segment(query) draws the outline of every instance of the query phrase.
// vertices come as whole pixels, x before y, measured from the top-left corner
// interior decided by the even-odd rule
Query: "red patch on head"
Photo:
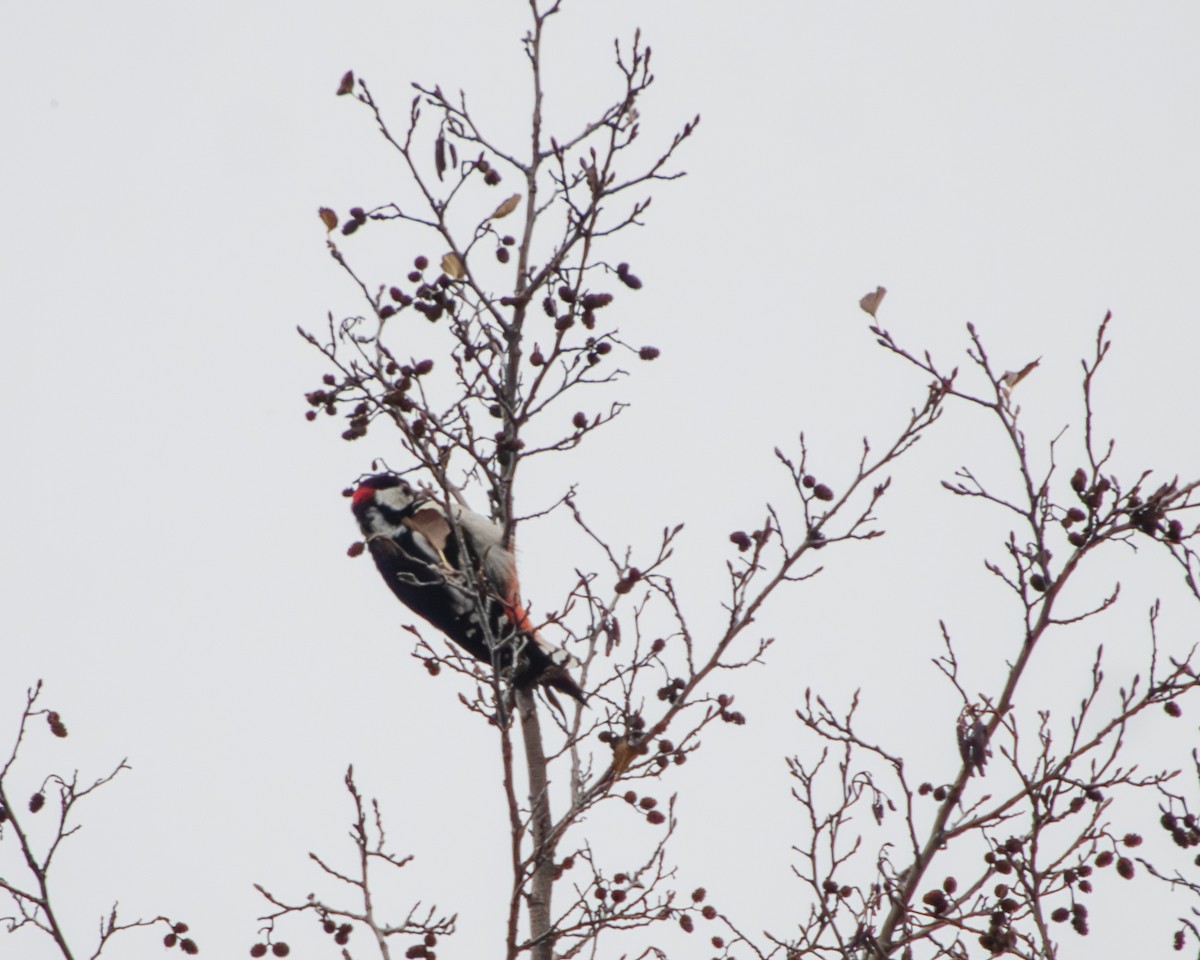
[[[372,488],[361,484],[354,492],[351,497],[352,503],[352,509],[357,507],[369,501],[376,491]]]

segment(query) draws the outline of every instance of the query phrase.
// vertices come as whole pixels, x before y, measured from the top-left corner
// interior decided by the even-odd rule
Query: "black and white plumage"
[[[352,495],[352,509],[381,576],[398,599],[473,657],[504,670],[512,668],[513,682],[519,686],[543,684],[584,702],[583,692],[566,671],[579,664],[568,652],[544,640],[533,627],[520,602],[515,556],[503,543],[503,531],[497,524],[459,504],[453,508],[453,524],[439,500],[395,475],[383,474],[364,478]],[[486,628],[480,614],[486,608]],[[513,651],[519,651],[514,666]]]

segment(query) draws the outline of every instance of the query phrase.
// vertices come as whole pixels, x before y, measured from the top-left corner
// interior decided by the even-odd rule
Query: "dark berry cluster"
[[[619,905],[627,900],[631,891],[631,879],[629,875],[623,872],[617,872],[606,885],[602,879],[598,880],[594,892],[594,897],[602,902],[607,901],[615,905]]]
[[[686,686],[686,680],[677,677],[672,679],[669,683],[658,689],[657,694],[658,699],[671,703],[675,703]]]
[[[421,942],[412,945],[408,947],[404,955],[409,960],[436,960],[436,954],[432,948],[436,946],[437,942],[437,936],[430,932],[425,934]]]
[[[290,946],[284,942],[276,942],[269,945],[261,942],[255,944],[250,951],[250,956],[256,958],[265,957],[269,950],[273,956],[281,958],[286,957],[290,954]]]
[[[839,885],[837,881],[831,878],[827,878],[822,885],[822,889],[825,894],[829,896],[836,896],[842,899],[847,899],[852,896],[854,892],[853,888],[848,885]]]
[[[1082,893],[1087,894],[1092,892],[1093,888],[1091,880],[1093,869],[1091,865],[1083,862],[1079,866],[1063,870],[1063,878],[1067,885],[1075,887]]]
[[[49,727],[53,735],[60,738],[65,738],[68,734],[67,729],[63,723],[59,714],[57,711],[50,711],[46,714]]]
[[[634,790],[627,790],[623,796],[624,801],[635,809],[645,814],[645,819],[652,824],[660,824],[665,822],[666,816],[657,808],[658,802],[655,798],[647,796],[641,798]]]
[[[627,594],[633,589],[634,585],[642,579],[642,573],[637,567],[630,567],[625,574],[617,583],[614,588],[614,592],[621,595]]]
[[[637,290],[642,287],[642,282],[640,278],[630,272],[630,267],[628,263],[623,262],[618,264],[616,272],[619,279],[630,289]]]
[[[1052,915],[1052,920],[1058,917],[1062,917],[1056,922],[1064,922],[1067,918],[1064,912],[1069,915],[1072,927],[1080,936],[1086,936],[1089,931],[1087,920],[1088,916],[1087,906],[1079,902],[1074,902],[1069,909],[1065,908],[1058,908]]]
[[[825,502],[831,501],[834,497],[832,489],[823,483],[819,483],[813,475],[806,474],[802,477],[801,482],[803,487],[812,491],[812,495],[818,500]]]
[[[1085,523],[1084,530],[1068,533],[1068,542],[1077,547],[1085,546],[1103,522],[1115,522],[1119,516],[1125,515],[1133,528],[1151,537],[1157,537],[1160,533],[1169,543],[1179,543],[1184,537],[1183,523],[1175,518],[1168,518],[1169,495],[1175,493],[1175,484],[1166,484],[1144,499],[1138,485],[1123,497],[1119,496],[1111,480],[1103,475],[1092,479],[1083,468],[1076,468],[1069,484],[1085,508],[1073,507],[1068,510],[1062,520],[1063,527],[1069,530],[1074,524]],[[1117,497],[1107,518],[1100,517],[1106,496],[1111,493]]]
[[[715,920],[719,915],[718,910],[710,904],[705,904],[701,907],[707,896],[707,891],[702,886],[692,891],[691,898],[693,906],[691,912],[680,911],[678,918],[679,925],[687,934],[695,931],[695,914],[706,920]],[[719,949],[725,945],[722,937],[714,936],[711,940],[713,946]]]
[[[537,345],[529,357],[531,365],[537,367],[543,366],[558,356],[564,334],[574,326],[577,320],[590,332],[596,327],[596,312],[612,303],[614,299],[612,293],[587,291],[581,294],[568,283],[561,283],[555,292],[557,296],[548,294],[542,300],[542,307],[545,314],[554,321],[555,344],[549,357]],[[613,342],[606,337],[588,337],[581,348],[567,348],[567,352],[581,349],[589,366],[594,366],[613,350]],[[644,346],[637,351],[642,360],[655,360],[660,354],[660,350],[652,346]],[[578,423],[582,415],[576,415],[576,429],[582,429],[586,422]],[[563,313],[559,314],[559,300],[568,307]]]
[[[940,917],[950,911],[951,904],[943,890],[939,888],[933,888],[925,893],[922,898],[922,902],[927,906],[934,915]]]
[[[569,855],[563,859],[560,863],[556,864],[554,870],[554,879],[557,880],[561,878],[565,872],[572,870],[575,865],[575,857]]]
[[[329,917],[324,917],[322,921],[322,931],[333,937],[335,943],[340,946],[345,946],[348,942],[353,928],[351,924],[347,923],[339,924]]]
[[[770,525],[761,530],[756,530],[748,534],[744,531],[736,531],[730,534],[729,540],[737,546],[740,552],[745,552],[753,546],[765,544],[770,538],[772,531]]]
[[[658,743],[659,754],[654,759],[655,764],[660,770],[664,769],[671,763],[677,765],[681,765],[686,762],[686,753],[682,750],[677,750],[671,741],[664,739]]]
[[[1200,845],[1200,828],[1196,817],[1190,813],[1185,814],[1181,817],[1168,811],[1163,813],[1160,822],[1161,827],[1169,834],[1176,845],[1183,849],[1189,849]]]
[[[197,955],[200,951],[194,940],[185,936],[189,929],[188,924],[181,922],[171,924],[171,932],[164,936],[163,941],[165,947],[170,948],[177,946],[185,955]]]
[[[425,359],[412,364],[399,365],[392,361],[387,364],[384,374],[394,378],[380,401],[384,406],[397,408],[406,413],[416,409],[416,405],[408,395],[414,384],[414,379],[430,374],[434,367],[433,359]],[[354,392],[361,396],[363,385],[357,378],[347,378],[341,381],[332,373],[323,376],[323,387],[305,394],[308,404],[313,408],[322,408],[331,416],[337,414],[337,406],[345,393]],[[367,400],[359,400],[349,412],[347,429],[341,434],[343,439],[351,441],[364,437],[375,414]],[[427,432],[426,420],[418,418],[409,425],[413,434],[419,437]],[[318,415],[315,409],[306,412],[306,418],[311,421]],[[350,497],[352,490],[344,494]]]
[[[345,236],[350,236],[359,229],[359,227],[365,224],[367,216],[362,207],[352,207],[349,212],[349,219],[343,224],[341,232]]]
[[[502,179],[501,175],[498,170],[491,166],[488,160],[481,154],[479,158],[473,163],[473,169],[483,174],[484,183],[489,186],[494,186],[499,184]]]
[[[1011,926],[1009,913],[999,908],[992,911],[989,917],[989,926],[987,931],[979,937],[979,944],[995,956],[1007,952],[1015,947],[1017,942],[1016,932]]]
[[[721,708],[720,717],[724,722],[736,725],[743,725],[746,721],[745,716],[739,711],[732,711],[728,709],[734,699],[732,695],[722,694],[717,697],[719,707]]]

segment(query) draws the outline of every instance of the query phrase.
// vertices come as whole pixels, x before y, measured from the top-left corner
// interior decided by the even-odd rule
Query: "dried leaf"
[[[489,219],[500,219],[512,213],[519,205],[522,198],[520,194],[514,194],[500,204]]]
[[[346,72],[341,79],[337,92],[338,97],[352,93],[354,85],[354,75],[352,70]]]
[[[441,266],[444,273],[452,279],[462,279],[465,275],[465,269],[460,259],[455,253],[451,252],[444,255],[441,260]]]
[[[1027,364],[1019,371],[1014,373],[1009,371],[1004,374],[1001,379],[1002,388],[1006,396],[1010,395],[1013,388],[1039,365],[1041,357]]]
[[[411,530],[423,536],[441,556],[451,535],[451,528],[444,514],[436,508],[428,507],[414,512],[412,516],[404,521]]]
[[[862,297],[859,302],[861,309],[873,317],[876,317],[876,312],[881,302],[887,291],[884,287],[878,286],[875,291],[867,294]]]
[[[619,775],[625,771],[637,755],[636,747],[630,744],[629,739],[623,737],[614,745],[612,763],[614,774]]]
[[[321,220],[326,227],[328,232],[334,230],[338,225],[339,220],[337,215],[331,208],[321,207],[318,212]]]

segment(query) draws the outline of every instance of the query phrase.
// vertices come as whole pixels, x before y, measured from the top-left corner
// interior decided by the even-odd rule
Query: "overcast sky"
[[[254,880],[298,899],[317,885],[306,851],[340,854],[350,811],[339,780],[350,761],[389,816],[395,848],[417,854],[394,912],[418,896],[460,914],[464,931],[441,955],[493,956],[507,883],[495,740],[456,705],[452,680],[431,681],[409,657],[403,614],[367,562],[344,557],[356,531],[340,489],[389,449],[385,431],[346,445],[329,423],[306,424],[303,397],[325,370],[294,329],[362,309],[353,287],[328,258],[316,208],[384,204],[404,190],[404,173],[359,104],[333,96],[341,73],[353,67],[400,124],[415,80],[465,90],[494,137],[523,146],[530,98],[520,45],[525,5],[514,0],[321,4],[45,1],[0,7],[1,193],[8,225],[0,240],[5,469],[1,473],[0,746],[14,733],[26,687],[41,677],[72,733],[64,742],[37,732],[18,771],[31,792],[50,769],[96,776],[127,755],[134,770],[95,797],[58,868],[68,926],[82,940],[115,898],[129,917],[165,912],[192,923],[205,956],[240,956],[256,938]],[[856,301],[879,283],[890,289],[880,317],[904,343],[956,365],[972,320],[1003,370],[1044,358],[1018,396],[1039,458],[1062,425],[1079,423],[1078,364],[1109,308],[1114,352],[1100,386],[1100,430],[1118,437],[1117,469],[1199,476],[1194,298],[1200,216],[1200,9],[1192,3],[718,3],[569,0],[547,34],[550,126],[567,133],[619,92],[610,43],[641,26],[659,77],[642,107],[642,138],[661,143],[698,111],[704,121],[678,163],[690,176],[657,190],[646,228],[620,242],[646,288],[616,303],[623,335],[664,351],[612,395],[635,406],[587,449],[527,473],[520,506],[532,512],[577,482],[582,504],[615,542],[649,550],[666,524],[688,523],[673,568],[696,625],[717,616],[730,530],[759,525],[765,500],[786,504],[786,480],[770,454],[805,430],[820,477],[835,488],[850,474],[863,434],[885,440],[924,393],[923,379],[875,347]],[[787,867],[802,821],[788,797],[783,755],[815,751],[791,713],[807,685],[839,698],[862,686],[865,717],[938,780],[953,775],[955,702],[931,666],[941,616],[976,656],[974,684],[1015,650],[1014,616],[982,569],[983,555],[998,557],[1008,520],[941,492],[937,482],[965,463],[1002,479],[997,429],[975,410],[955,409],[906,464],[880,513],[888,538],[825,557],[829,573],[782,596],[760,625],[777,640],[769,668],[729,680],[751,720],[744,728],[722,727],[672,785],[681,792],[680,888],[703,881],[719,906],[743,910],[748,929],[784,933],[801,894]],[[1126,598],[1109,625],[1076,634],[1030,691],[1075,700],[1097,639],[1131,672],[1145,655],[1145,608],[1179,579],[1162,558],[1142,557],[1121,575]],[[559,516],[521,529],[523,584],[536,609],[555,605],[582,559],[563,559]],[[429,248],[395,228],[343,246],[380,280]],[[1064,956],[1123,955],[1138,928],[1096,919],[1089,948],[1067,936]],[[1130,745],[1175,741],[1184,764],[1195,710],[1177,724],[1155,715]],[[1162,623],[1178,647],[1197,632],[1197,613],[1178,597]],[[153,935],[115,945],[114,957],[162,957]],[[0,956],[50,957],[38,939],[0,940]],[[1070,467],[1079,459],[1077,429],[1062,440]]]

